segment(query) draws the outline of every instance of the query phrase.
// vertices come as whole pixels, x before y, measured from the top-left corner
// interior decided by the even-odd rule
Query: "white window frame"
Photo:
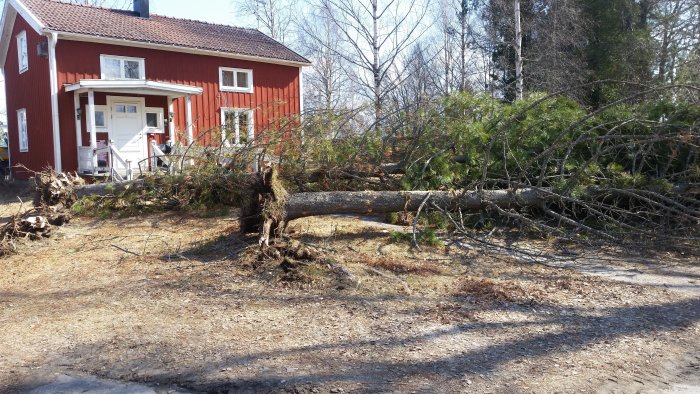
[[[150,134],[165,134],[164,119],[164,109],[160,107],[145,107],[144,112],[144,124],[146,128],[146,132]],[[149,127],[147,123],[147,113],[157,113],[157,123],[158,123],[157,127]]]
[[[28,137],[27,112],[25,107],[21,109],[17,110],[18,132],[18,144],[20,152],[25,153],[29,151],[29,144]]]
[[[219,79],[220,91],[227,92],[253,93],[253,89],[254,85],[253,80],[253,70],[251,69],[230,68],[224,67],[219,67]],[[243,88],[235,86],[225,86],[223,82],[224,80],[223,75],[224,71],[233,72],[234,74],[234,84],[237,85],[238,81],[237,77],[237,73],[246,73],[248,77],[249,86]]]
[[[104,126],[96,125],[96,129],[100,132],[106,132],[109,126],[109,121],[110,115],[109,111],[108,106],[102,105],[94,105],[95,113],[100,112],[104,112],[104,118],[105,122]],[[87,128],[89,129],[91,123],[90,118],[90,114],[88,110],[88,106],[86,104],[84,112],[87,114],[86,119]]]
[[[247,113],[249,121],[247,139],[249,145],[254,139],[255,134],[254,131],[255,127],[254,110],[249,108],[237,108],[221,107],[221,133],[222,143],[227,146],[241,147],[245,145],[240,143],[240,125],[238,121],[234,125],[235,141],[234,145],[230,143],[229,139],[226,138],[227,134],[225,118],[226,113],[230,112],[234,112],[237,120],[240,113],[245,112]]]
[[[106,80],[105,73],[104,74],[105,66],[105,59],[114,59],[120,61],[120,78],[117,78],[117,80],[145,80],[146,71],[145,68],[145,59],[143,58],[128,57],[111,55],[101,54],[100,57],[100,69],[101,79]],[[136,79],[132,78],[126,78],[125,75],[124,65],[124,61],[135,61],[139,63],[139,78]],[[108,80],[114,80],[113,78]]]
[[[28,50],[27,36],[26,31],[21,31],[16,37],[17,42],[18,60],[19,73],[21,74],[25,72],[29,69]]]

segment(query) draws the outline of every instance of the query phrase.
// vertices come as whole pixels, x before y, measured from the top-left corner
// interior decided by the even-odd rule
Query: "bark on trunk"
[[[297,193],[289,196],[285,206],[287,221],[302,217],[335,214],[355,214],[382,213],[406,211],[417,211],[420,205],[431,192],[430,202],[447,209],[461,208],[467,210],[479,210],[493,204],[503,208],[533,206],[540,205],[543,197],[536,189],[522,189],[517,191],[501,190],[474,192],[423,191],[335,192]]]
[[[516,100],[521,100],[523,97],[523,78],[522,71],[523,67],[522,48],[522,32],[521,23],[520,0],[514,0],[515,35],[515,52],[516,60],[515,58],[516,80]]]

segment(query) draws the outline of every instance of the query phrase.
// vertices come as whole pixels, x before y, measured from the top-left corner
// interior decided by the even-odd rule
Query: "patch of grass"
[[[515,282],[502,280],[495,280],[484,278],[467,277],[457,281],[455,288],[454,295],[459,296],[467,296],[482,302],[509,302],[519,304],[532,304],[542,299],[543,295],[542,291],[522,286]]]
[[[434,263],[424,262],[418,262],[414,260],[402,259],[394,259],[386,257],[379,257],[377,258],[369,258],[363,262],[364,264],[374,268],[378,268],[390,271],[399,274],[412,274],[425,276],[430,275],[438,275],[444,272],[443,268]]]
[[[444,230],[449,228],[453,226],[452,225],[448,218],[440,212],[433,211],[429,211],[424,213],[420,215],[418,222],[423,225],[433,227],[437,229]]]
[[[411,243],[412,241],[412,235],[413,234],[400,231],[393,231],[390,235],[390,242],[395,243]]]
[[[443,241],[439,239],[435,231],[431,229],[426,229],[421,231],[417,234],[416,239],[419,245],[425,245],[433,247],[438,247],[444,245]],[[413,237],[412,233],[408,233],[400,231],[395,231],[390,234],[390,242],[395,243],[407,243],[411,244],[413,241]]]

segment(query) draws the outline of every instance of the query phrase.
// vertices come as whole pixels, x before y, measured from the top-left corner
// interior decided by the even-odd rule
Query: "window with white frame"
[[[145,110],[147,133],[164,133],[164,109],[157,107],[147,107]]]
[[[220,67],[219,71],[220,75],[220,90],[224,91],[236,92],[253,93],[253,74],[251,69],[241,69]]]
[[[239,146],[247,144],[253,141],[254,137],[254,123],[253,110],[247,109],[222,108],[221,112],[222,130],[222,140],[225,145],[232,146]]]
[[[117,79],[132,80],[141,80],[145,79],[145,60],[142,58],[136,58],[116,56],[106,55],[100,55],[101,74],[101,78],[111,80]]]
[[[27,42],[27,38],[26,31],[21,31],[17,36],[17,45],[18,57],[19,73],[22,73],[28,70],[28,57]]]
[[[28,152],[28,137],[27,122],[26,109],[21,109],[17,111],[19,148],[20,152]]]
[[[99,105],[95,105],[95,125],[97,129],[107,129],[107,106]],[[88,115],[89,117],[89,110]],[[89,125],[89,118],[88,123]]]

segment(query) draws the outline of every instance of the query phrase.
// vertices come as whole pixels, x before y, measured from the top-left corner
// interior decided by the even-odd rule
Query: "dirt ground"
[[[144,384],[161,393],[177,387],[194,392],[288,392],[292,393],[385,392],[569,393],[576,392],[699,392],[700,386],[700,262],[698,257],[668,252],[640,256],[576,252],[585,259],[564,264],[531,263],[504,255],[485,255],[469,245],[412,249],[409,244],[389,242],[394,227],[352,217],[321,217],[292,222],[292,238],[321,254],[316,260],[291,268],[258,259],[256,239],[238,236],[236,216],[208,218],[166,212],[141,218],[108,219],[80,218],[55,231],[51,239],[20,243],[18,253],[0,260],[0,392],[25,392],[62,376],[89,376]],[[20,209],[12,192],[4,191],[0,217]]]

